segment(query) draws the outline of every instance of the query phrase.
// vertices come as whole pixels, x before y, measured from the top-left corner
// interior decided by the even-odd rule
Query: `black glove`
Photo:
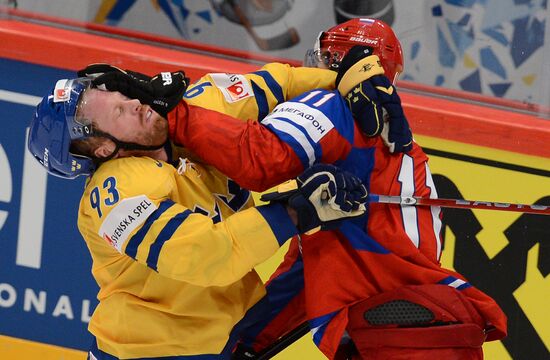
[[[265,194],[261,197],[261,201],[270,201],[281,202],[297,211],[298,219],[297,229],[302,233],[320,229],[331,229],[339,226],[341,220],[350,217],[362,216],[366,211],[366,204],[368,196],[367,190],[359,178],[332,165],[316,164],[302,173],[294,182],[286,183],[280,186],[277,192]]]
[[[412,148],[412,133],[402,108],[400,99],[395,88],[384,75],[376,75],[364,81],[351,90],[345,98],[359,127],[367,136],[372,136],[381,135],[390,152],[409,152]],[[383,110],[387,113],[386,117]]]
[[[353,115],[360,129],[369,137],[381,135],[391,152],[409,152],[412,148],[412,135],[409,125],[402,108],[400,99],[395,88],[387,77],[376,71],[378,58],[372,55],[372,48],[364,46],[354,46],[343,59],[340,65],[335,85],[339,88],[343,86],[351,91],[344,94]],[[372,56],[371,61],[364,63],[366,67],[372,66],[372,68],[364,72],[352,67],[358,62]],[[350,87],[350,80],[352,85],[355,78],[359,82],[355,85]],[[340,82],[346,77],[346,85]],[[385,120],[384,109],[388,116]]]
[[[166,118],[168,113],[175,108],[182,99],[188,85],[189,80],[183,71],[171,72],[163,72],[152,77],[136,72],[124,70],[108,64],[92,64],[77,72],[79,77],[85,76],[94,78],[91,83],[98,88],[113,91],[117,91],[130,98],[137,99],[143,104],[149,105],[155,111]]]

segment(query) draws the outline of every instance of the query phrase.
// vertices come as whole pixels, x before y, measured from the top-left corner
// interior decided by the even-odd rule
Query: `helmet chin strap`
[[[166,141],[158,145],[143,145],[138,143],[121,141],[116,138],[110,134],[99,130],[94,130],[93,137],[104,137],[109,139],[114,142],[116,147],[112,153],[108,156],[103,158],[98,159],[103,162],[112,159],[121,149],[128,150],[149,151],[153,151],[158,150],[164,147],[166,143]]]

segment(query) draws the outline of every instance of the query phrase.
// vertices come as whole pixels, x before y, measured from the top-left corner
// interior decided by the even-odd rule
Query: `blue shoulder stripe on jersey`
[[[460,285],[455,288],[458,290],[463,290],[467,288],[471,287],[473,286],[469,283],[465,282],[465,283]]]
[[[294,151],[299,158],[304,168],[308,168],[316,162],[322,157],[322,150],[320,144],[315,142],[309,135],[307,131],[301,126],[283,117],[270,117],[268,123],[263,123],[263,125],[267,127],[286,143],[291,146]]]
[[[142,226],[130,239],[127,246],[126,245],[125,253],[129,256],[135,259],[139,245],[141,244],[147,233],[154,222],[167,210],[175,203],[171,200],[166,200],[161,202],[158,208],[150,215]]]
[[[277,100],[278,105],[279,104],[285,101],[285,99],[283,91],[281,87],[269,72],[265,70],[259,70],[261,71],[253,72],[253,73],[263,78],[270,90]]]
[[[291,220],[284,206],[278,203],[271,204],[256,207],[257,211],[263,216],[269,225],[279,244],[281,246],[289,239],[293,236],[299,234],[295,226]]]
[[[158,261],[159,256],[162,248],[166,241],[170,240],[172,236],[177,229],[193,212],[188,209],[180,213],[179,213],[169,220],[150,247],[149,252],[146,263],[153,270],[157,271]]]
[[[447,285],[453,287],[458,290],[463,290],[472,286],[471,284],[465,281],[452,276],[449,276],[438,282],[440,284]]]
[[[278,137],[286,143],[290,145],[298,157],[304,169],[308,168],[310,166],[308,157],[306,153],[300,144],[290,135],[284,132],[281,132],[276,129],[270,124],[264,125],[273,132],[276,133]]]
[[[269,110],[269,106],[266,95],[263,89],[262,89],[253,81],[251,81],[251,84],[254,94],[258,108],[258,121],[261,121],[268,114]]]

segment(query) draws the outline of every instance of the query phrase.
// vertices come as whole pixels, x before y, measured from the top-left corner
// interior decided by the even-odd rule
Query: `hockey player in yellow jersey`
[[[263,118],[279,103],[283,102],[313,88],[334,88],[335,75],[333,71],[309,68],[296,68],[283,64],[274,63],[265,66],[256,72],[242,75],[221,73],[207,75],[187,88],[184,99],[194,116],[204,116],[206,122],[212,114],[202,110],[207,109],[233,116],[242,120]],[[166,118],[175,105],[181,101],[183,93],[187,87],[187,80],[182,73],[168,73],[152,79],[141,77],[139,73],[126,72],[105,64],[90,66],[79,72],[79,76],[96,76],[103,73],[103,80],[112,80],[108,83],[124,87],[127,75],[139,80],[139,86],[126,86],[129,90],[138,92],[131,98],[139,98],[143,104],[150,103],[151,108]],[[104,329],[118,329],[119,324],[124,323],[119,317],[113,317],[110,309],[117,306],[115,301],[107,307],[107,300],[102,301],[90,324],[90,330],[98,338],[97,351],[105,350],[109,353],[120,356],[157,356],[161,351],[179,349],[182,345],[167,335],[176,333],[166,329],[162,321],[142,319],[142,315],[136,317],[137,321],[131,325],[141,330],[144,323],[153,324],[158,330],[158,335],[168,343],[161,346],[151,335],[142,335],[148,339],[133,340],[134,344],[119,348],[118,341],[131,342],[127,339],[119,339],[120,334],[107,333]],[[185,177],[195,174],[205,196],[195,203],[187,209],[209,215],[215,221],[226,218],[229,213],[253,206],[247,193],[235,183],[210,168],[196,162],[192,165],[187,163],[179,167],[180,172],[187,168]],[[116,189],[123,185],[119,179],[122,173],[130,174],[141,179],[146,178],[141,172],[127,170],[126,166],[134,168],[134,160],[127,165],[118,167],[112,171],[103,170],[94,175],[94,179],[99,179],[98,174],[106,174],[94,186],[87,185],[88,193],[83,196],[79,224],[85,238],[92,237],[96,238],[97,248],[90,247],[91,253],[110,254],[106,241],[120,241],[120,236],[135,231],[136,222],[122,221],[113,229],[114,236],[101,234],[105,241],[97,241],[94,230],[97,226],[90,214],[101,212],[104,219],[108,217],[103,208],[109,208],[115,199],[109,191],[109,186],[114,185],[107,174],[116,173]],[[170,162],[171,158],[177,159],[177,153],[170,157],[171,147],[166,151],[158,145],[163,144],[164,134],[169,132],[156,122],[147,131],[150,135],[137,134],[137,140],[121,136],[113,139],[114,148],[98,147],[93,156],[99,158],[108,158],[115,154],[125,154],[126,150],[143,151],[149,156]],[[247,293],[241,294],[239,299],[234,298],[230,301],[237,303],[235,313],[222,309],[228,313],[224,326],[215,316],[210,320],[217,325],[208,328],[219,329],[213,333],[209,330],[204,333],[204,339],[216,338],[222,332],[228,332],[228,326],[241,316],[264,295],[264,290],[257,277],[247,273],[241,282],[248,281],[243,288],[249,289]],[[100,263],[94,258],[94,275],[100,285],[109,282],[109,286],[104,286],[98,295],[100,299],[112,299],[111,292],[118,294],[118,282],[110,283],[111,267],[95,266]],[[230,277],[251,268],[250,264],[262,262],[268,255],[260,259],[262,251],[255,251],[255,259],[247,259],[248,263],[239,263],[240,268],[233,269],[234,273],[223,275],[213,271],[203,275],[216,276],[216,278],[194,278],[196,282],[217,281],[226,281]],[[58,175],[72,177],[90,170],[77,157],[75,166],[68,166]],[[183,353],[210,353],[212,347],[219,347],[219,344],[204,346],[203,334],[194,336],[193,343],[197,343],[197,350],[186,349]],[[132,128],[134,124],[113,121],[100,133],[108,137],[121,128]],[[179,306],[187,311],[197,302],[206,307],[214,305],[203,302],[201,296],[197,295]],[[258,243],[260,234],[263,242],[269,240],[259,233],[254,237],[250,231],[247,238],[257,246],[262,246]],[[135,260],[147,263],[148,253],[142,253],[142,245],[136,253]],[[59,167],[52,167],[53,162],[50,148],[49,160],[46,164],[54,174],[59,172]],[[264,249],[264,253],[272,253],[278,247],[271,244]],[[258,218],[248,218],[244,221],[251,225],[258,222]],[[90,199],[87,212],[83,213],[86,198]],[[155,187],[152,182],[147,185],[142,185],[144,189],[150,189]],[[117,191],[118,197],[117,202],[123,203],[121,193]],[[128,192],[123,198],[138,196]],[[159,295],[145,294],[157,299]],[[158,265],[162,270],[162,256]],[[145,127],[153,122],[144,121]],[[169,77],[171,81],[158,81]],[[243,299],[247,299],[247,304],[243,306]],[[119,108],[120,113],[129,112]],[[149,345],[145,346],[141,341],[146,341]],[[148,167],[147,177],[152,170]],[[196,269],[196,274],[200,274],[200,269]],[[220,196],[211,196],[215,192]],[[168,289],[177,290],[168,285]],[[205,310],[196,310],[202,314]],[[177,192],[184,195],[188,192]],[[180,198],[174,202],[182,202]],[[156,202],[148,201],[156,206]],[[212,353],[219,353],[219,349]]]
[[[366,191],[358,179],[329,165],[309,169],[297,179],[298,193],[286,201],[254,208],[249,193],[213,168],[181,159],[178,167],[170,164],[172,149],[166,146],[167,122],[149,107],[120,94],[91,88],[89,79],[60,80],[38,106],[30,127],[29,150],[51,174],[67,178],[91,174],[80,203],[78,225],[93,258],[92,273],[100,287],[99,303],[88,326],[95,339],[89,353],[89,359],[224,359],[229,357],[240,327],[262,309],[265,290],[253,267],[268,258],[289,238],[301,232],[334,225],[342,218],[361,215],[365,212]]]

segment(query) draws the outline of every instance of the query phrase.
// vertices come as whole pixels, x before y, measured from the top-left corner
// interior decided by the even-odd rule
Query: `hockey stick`
[[[477,201],[460,199],[448,199],[436,198],[436,199],[421,197],[393,196],[373,194],[368,194],[367,202],[373,203],[392,204],[396,204],[404,206],[438,206],[448,208],[479,209],[505,211],[518,212],[545,215],[550,215],[550,205],[531,205],[511,203],[481,201]],[[288,191],[274,192],[263,194],[259,200],[268,202],[274,200],[283,200],[291,196],[296,190],[293,189]]]
[[[299,37],[296,29],[292,27],[283,33],[271,38],[260,38],[254,30],[246,15],[235,1],[236,0],[229,0],[228,2],[246,30],[260,49],[265,50],[278,50],[287,48],[299,42]]]
[[[370,194],[368,200],[370,202],[374,203],[397,204],[407,206],[437,206],[451,208],[457,208],[480,209],[506,211],[518,212],[535,214],[550,215],[550,206],[542,205],[531,205],[508,203],[477,201],[458,199],[435,199],[419,197],[393,196]]]
[[[253,358],[256,360],[265,360],[270,359],[279,353],[309,332],[310,328],[308,323],[304,322],[285,335],[280,338],[268,347],[257,354],[257,357]]]

